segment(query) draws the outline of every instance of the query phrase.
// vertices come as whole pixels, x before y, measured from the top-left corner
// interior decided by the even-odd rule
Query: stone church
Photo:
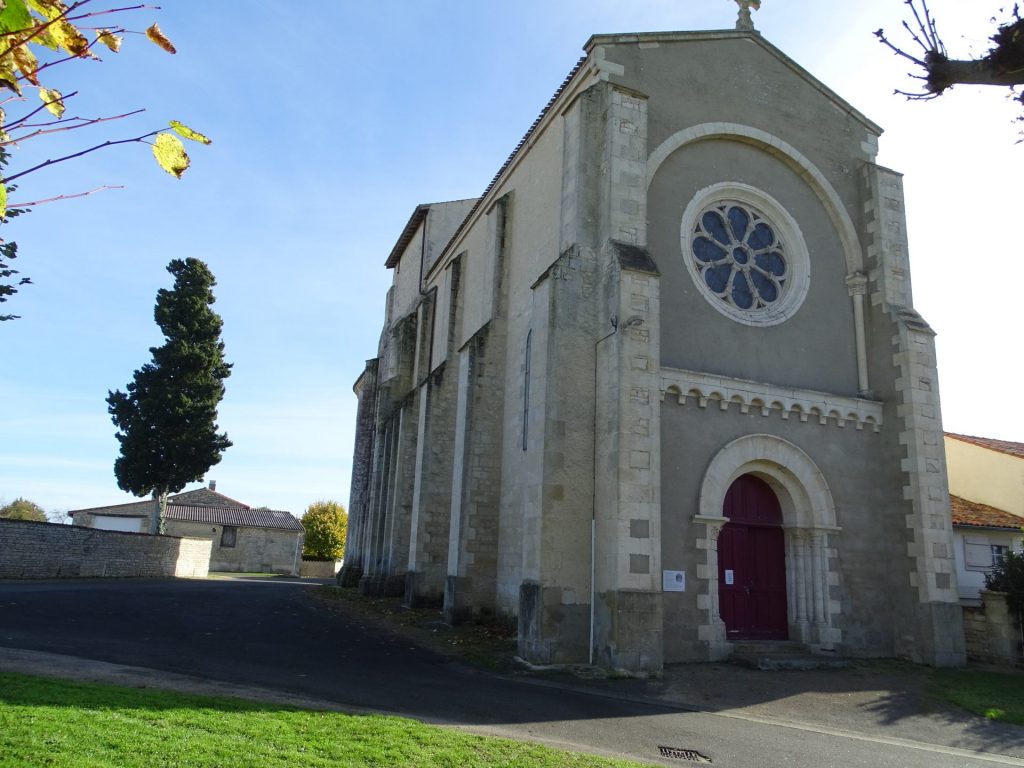
[[[900,657],[935,665],[964,663],[963,635],[956,583],[933,332],[913,308],[901,175],[875,163],[880,128],[761,36],[742,12],[736,30],[597,35],[585,43],[585,52],[480,198],[419,205],[385,261],[393,275],[378,352],[355,382],[358,405],[348,547],[341,582],[374,594],[404,594],[408,605],[440,604],[451,622],[491,616],[517,624],[519,654],[534,663],[589,662],[634,673],[657,673],[665,663],[725,659],[741,642],[787,642],[806,651],[850,657]]]

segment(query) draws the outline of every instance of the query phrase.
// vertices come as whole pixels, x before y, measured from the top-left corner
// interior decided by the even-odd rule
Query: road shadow
[[[763,671],[729,663],[686,664],[668,665],[659,680],[577,680],[573,684],[607,692],[676,704],[693,710],[783,721],[836,730],[888,736],[970,750],[994,752],[1024,757],[1024,727],[990,720],[950,704],[937,696],[932,683],[933,671],[923,666],[892,660],[852,661],[847,668],[798,671]],[[1006,671],[1020,680],[1024,686],[1024,674]]]
[[[515,643],[497,626],[448,627],[437,612],[406,612],[394,601],[323,599],[323,592],[309,584],[237,580],[0,585],[0,646],[33,650],[302,695],[348,707],[411,715],[425,720],[487,725],[625,718],[695,710],[893,737],[976,750],[997,750],[1024,757],[1024,729],[979,718],[938,702],[928,689],[928,669],[894,662],[854,663],[849,669],[800,672],[763,672],[726,664],[671,665],[659,680],[582,680],[567,674],[528,675],[505,663],[515,654]]]
[[[1024,757],[1024,727],[988,720],[945,702],[934,693],[930,668],[896,660],[851,661],[847,668],[794,671],[761,671],[730,663],[669,664],[658,679],[637,679],[595,676],[585,665],[563,670],[529,671],[515,662],[514,630],[506,630],[502,643],[500,626],[490,635],[488,626],[452,628],[440,622],[440,611],[433,612],[434,622],[429,621],[430,612],[407,612],[396,598],[363,598],[348,590],[327,590],[307,595],[398,633],[437,652],[533,684],[584,690],[691,711],[738,714],[876,735],[883,732],[896,737],[979,751],[997,751]],[[1024,687],[1024,674],[1006,671],[1019,677]]]

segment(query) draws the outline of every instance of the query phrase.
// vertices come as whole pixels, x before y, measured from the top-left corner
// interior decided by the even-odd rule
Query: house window
[[[1010,550],[1010,545],[1004,544],[992,543],[988,536],[964,536],[964,545],[965,565],[968,570],[979,570],[986,571],[999,564]]]
[[[530,371],[532,336],[532,330],[527,333],[525,346],[524,361],[523,405],[522,424],[522,450],[527,450],[528,440],[528,424],[529,410],[530,388]]]
[[[990,544],[991,560],[993,566],[999,565],[1009,551],[1010,547],[1006,545]]]
[[[222,533],[220,543],[220,547],[231,548],[236,547],[237,527],[233,526],[224,526],[222,529]]]

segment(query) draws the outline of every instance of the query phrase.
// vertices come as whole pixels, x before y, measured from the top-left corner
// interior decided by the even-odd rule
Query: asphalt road
[[[350,706],[399,713],[514,737],[526,737],[581,750],[676,765],[693,762],[660,757],[659,745],[697,751],[718,765],[750,768],[763,766],[937,768],[959,766],[1024,765],[1024,760],[892,738],[884,733],[854,733],[732,713],[701,713],[477,672],[335,610],[326,611],[306,593],[310,585],[276,580],[0,582],[0,645],[118,663],[301,694]]]

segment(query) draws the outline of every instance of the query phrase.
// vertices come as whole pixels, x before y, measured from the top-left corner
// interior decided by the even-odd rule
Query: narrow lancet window
[[[530,387],[530,370],[531,356],[532,330],[527,333],[525,346],[524,359],[523,403],[522,432],[522,450],[527,450],[528,438],[528,425],[529,409]]]

